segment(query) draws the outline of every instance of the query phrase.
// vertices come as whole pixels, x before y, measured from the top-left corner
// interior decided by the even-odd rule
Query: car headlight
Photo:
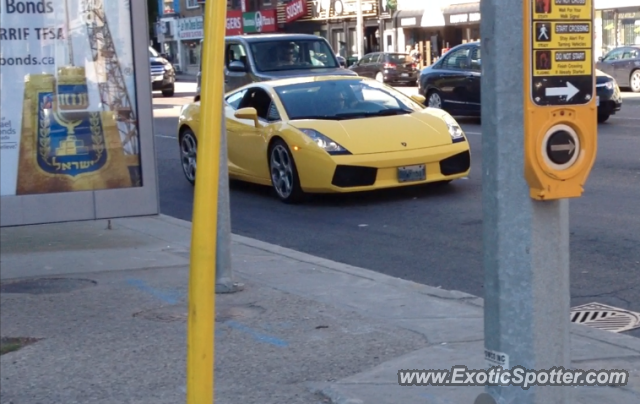
[[[453,142],[454,143],[465,141],[465,137],[463,131],[455,119],[449,114],[445,114],[443,117],[445,122],[447,126]]]
[[[172,66],[169,64],[164,64],[164,68],[166,71],[170,71],[173,70]]]
[[[609,90],[613,90],[614,86],[614,82],[612,81],[607,81],[604,86]]]
[[[317,145],[328,153],[332,155],[351,154],[350,152],[336,142],[326,136],[315,130],[311,129],[302,129],[298,129],[311,138]]]

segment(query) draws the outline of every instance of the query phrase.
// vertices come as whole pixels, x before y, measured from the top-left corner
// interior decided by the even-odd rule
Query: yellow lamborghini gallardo
[[[234,179],[270,186],[283,202],[299,202],[305,193],[353,192],[436,182],[448,182],[468,175],[470,170],[470,148],[465,135],[456,120],[445,111],[423,106],[424,97],[417,95],[409,97],[386,85],[364,77],[325,76],[293,78],[252,83],[225,94],[225,114],[229,176]],[[195,183],[197,144],[199,125],[200,101],[184,105],[179,116],[178,139],[184,174],[190,182]]]

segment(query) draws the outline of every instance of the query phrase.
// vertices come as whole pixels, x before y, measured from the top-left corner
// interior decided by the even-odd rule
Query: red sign
[[[286,5],[285,10],[285,14],[286,22],[289,23],[307,15],[308,10],[307,9],[307,0],[294,0]]]
[[[226,17],[226,34],[224,34],[228,36],[235,35],[241,35],[243,30],[242,21],[242,11],[238,10],[228,10]]]

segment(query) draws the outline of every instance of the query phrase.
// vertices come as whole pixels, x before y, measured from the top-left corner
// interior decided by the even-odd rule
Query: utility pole
[[[535,371],[559,367],[570,368],[569,209],[569,198],[581,196],[584,184],[595,159],[597,125],[592,58],[588,49],[574,49],[571,41],[564,42],[561,32],[553,42],[544,36],[552,23],[563,24],[567,21],[593,21],[592,2],[564,8],[552,1],[549,8],[540,9],[534,0],[481,0],[482,81],[481,85],[484,265],[485,279],[484,323],[486,368],[501,366],[510,372],[516,365]],[[537,386],[526,390],[517,386],[488,385],[475,404],[572,404],[572,387]],[[567,77],[562,61],[569,57],[574,68]],[[573,87],[580,87],[577,96]]]
[[[233,276],[231,254],[231,234],[230,211],[230,203],[228,173],[228,154],[226,130],[226,122],[223,102],[221,113],[220,145],[219,168],[217,224],[216,251],[216,293],[232,293],[240,291],[244,289],[244,284],[233,281]],[[205,4],[203,1],[200,5],[203,16],[203,26],[205,26]],[[224,84],[223,82],[222,94],[224,94]],[[200,76],[203,77],[202,71]]]
[[[362,0],[357,0],[357,22],[356,33],[357,47],[358,59],[361,59],[364,55],[364,39],[363,32],[364,34],[363,21],[362,4]]]

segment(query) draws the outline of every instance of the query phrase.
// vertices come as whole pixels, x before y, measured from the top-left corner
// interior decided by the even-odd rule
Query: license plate
[[[599,106],[600,104],[600,100],[598,95],[596,98],[596,106]]]
[[[410,75],[407,73],[402,73],[401,76],[403,77],[407,77]]]
[[[413,166],[399,167],[398,170],[398,182],[407,182],[422,181],[426,179],[426,170],[425,165],[417,165]]]

